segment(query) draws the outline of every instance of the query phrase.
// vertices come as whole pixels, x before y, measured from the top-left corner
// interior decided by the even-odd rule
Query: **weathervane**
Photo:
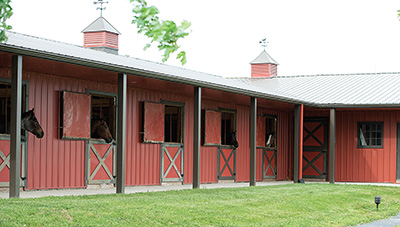
[[[100,8],[100,13],[101,11],[100,16],[101,18],[102,16],[102,11],[106,9],[106,7],[103,7],[103,3],[104,4],[109,2],[103,2],[103,0],[97,0],[97,3],[95,0],[94,4],[100,4],[100,7],[97,8],[98,11]]]
[[[264,49],[264,51],[267,46],[269,42],[268,42],[266,38],[263,39],[259,42]]]

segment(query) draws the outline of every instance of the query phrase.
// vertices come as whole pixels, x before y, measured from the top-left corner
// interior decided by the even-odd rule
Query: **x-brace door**
[[[277,151],[276,149],[272,149],[262,148],[263,160],[262,164],[263,168],[263,179],[267,178],[272,179],[276,179],[277,177]]]
[[[179,181],[183,182],[184,178],[184,148],[183,144],[169,143],[163,143],[161,146],[161,182],[172,181]]]
[[[3,140],[2,138],[0,141],[0,186],[9,186],[10,163],[10,142],[9,137],[7,137]],[[21,142],[21,171],[20,169],[21,177],[20,186],[26,187],[26,177],[27,173],[26,171],[27,161],[26,144],[27,144],[26,140],[22,141]]]
[[[113,144],[108,144],[100,140],[90,140],[88,143],[87,155],[86,174],[87,184],[115,183],[114,175],[115,171],[115,154],[116,154],[115,150],[116,146]]]
[[[328,153],[328,146],[329,142],[328,131],[328,118],[305,118],[304,123],[303,153],[303,178],[314,178],[327,179]]]
[[[217,160],[218,168],[218,174],[217,176],[218,180],[236,180],[236,149],[233,147],[229,145],[226,146],[222,145],[218,147],[218,156]]]

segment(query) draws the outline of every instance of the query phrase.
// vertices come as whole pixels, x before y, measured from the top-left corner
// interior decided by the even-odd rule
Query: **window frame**
[[[110,124],[107,122],[108,125],[111,130],[111,133],[114,140],[117,141],[118,119],[117,121],[118,111],[118,106],[117,108],[118,99],[117,94],[112,92],[99,91],[95,90],[91,90],[87,89],[86,92],[87,95],[88,93],[91,97],[91,101],[93,98],[93,96],[110,98],[114,98],[114,105],[115,109],[114,116],[113,122],[114,120],[114,129],[111,129]],[[92,121],[93,111],[93,102],[91,102],[90,113],[90,121]],[[92,138],[90,135],[90,139],[95,140],[101,140],[98,138]]]
[[[382,121],[364,121],[360,122],[357,122],[357,148],[368,148],[366,149],[373,148],[383,148],[384,130],[384,122]],[[376,137],[376,139],[380,139],[381,143],[381,145],[361,145],[360,134],[361,127],[364,125],[369,125],[369,126],[373,125],[373,124],[382,126],[381,127],[381,131],[379,131],[378,132],[376,128],[376,133],[380,132],[381,135],[380,138]],[[370,142],[372,138],[371,135],[367,138]]]
[[[278,117],[275,115],[264,114],[263,117],[265,117],[266,122],[264,123],[266,124],[265,129],[265,147],[268,149],[272,150],[276,150],[278,147]],[[267,147],[266,144],[268,141],[268,129],[267,125],[268,123],[268,119],[272,120],[275,127],[275,139],[274,137],[275,142],[275,146],[271,147]]]
[[[233,122],[231,122],[231,131],[235,131],[237,136],[237,110],[221,108],[218,108],[218,112],[222,113],[221,114],[221,130],[220,135],[221,133],[220,145],[223,146],[230,146],[230,144],[223,143],[223,138],[222,133],[223,128],[222,126],[223,116],[224,112],[226,114],[232,114],[233,116]],[[225,142],[227,142],[227,136],[225,131]]]
[[[185,107],[185,103],[162,100],[161,99],[161,104],[164,104],[164,143],[183,144],[184,142],[184,135],[185,135],[184,131]],[[177,121],[181,121],[176,124],[181,128],[178,128],[177,131],[177,141],[179,142],[172,142],[166,141],[166,132],[165,134],[166,127],[165,127],[167,120],[165,117],[166,113],[166,107],[168,106],[175,107],[180,109],[179,113],[177,114],[179,115]]]

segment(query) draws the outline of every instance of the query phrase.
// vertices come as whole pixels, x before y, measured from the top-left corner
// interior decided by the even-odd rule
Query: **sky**
[[[187,62],[183,67],[173,54],[165,64],[167,64],[226,77],[250,77],[250,63],[264,50],[259,41],[266,37],[268,41],[267,52],[279,63],[278,76],[357,73],[400,72],[400,22],[396,12],[400,9],[400,1],[396,0],[252,0],[245,1],[229,0],[147,0],[148,4],[157,6],[160,11],[160,18],[164,20],[173,20],[179,24],[184,20],[191,22],[190,35],[179,42],[181,49],[187,53]],[[83,34],[80,32],[100,16],[99,5],[93,5],[94,0],[12,0],[11,4],[14,14],[7,22],[13,27],[12,31],[78,45],[83,45]],[[162,55],[154,45],[144,52],[143,48],[150,40],[141,34],[137,34],[137,27],[131,23],[133,16],[133,4],[128,0],[103,0],[108,1],[102,14],[121,34],[119,38],[119,54],[161,63]]]

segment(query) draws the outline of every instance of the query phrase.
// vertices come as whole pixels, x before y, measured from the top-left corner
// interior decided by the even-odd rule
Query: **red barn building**
[[[78,46],[12,32],[8,32],[8,41],[0,44],[0,167],[0,186],[10,187],[10,196],[18,198],[20,185],[26,190],[72,188],[83,188],[95,184],[115,184],[117,192],[123,193],[125,186],[146,185],[157,185],[167,182],[178,182],[199,187],[199,183],[216,183],[223,180],[238,182],[248,182],[253,185],[262,180],[292,180],[296,182],[309,179],[318,179],[323,181],[370,182],[384,182],[395,183],[400,178],[399,169],[400,92],[397,86],[400,82],[400,73],[336,75],[322,75],[281,77],[277,76],[277,63],[265,51],[252,63],[252,77],[231,79],[129,57],[117,55],[119,32],[103,18],[99,18],[83,31],[85,36],[85,47]],[[25,132],[20,136],[18,121],[10,121],[12,112],[17,116],[32,107],[45,133],[44,137],[39,139]],[[109,127],[115,142],[107,143],[91,134],[91,119],[103,119]],[[233,146],[232,136],[236,137],[239,147]]]

